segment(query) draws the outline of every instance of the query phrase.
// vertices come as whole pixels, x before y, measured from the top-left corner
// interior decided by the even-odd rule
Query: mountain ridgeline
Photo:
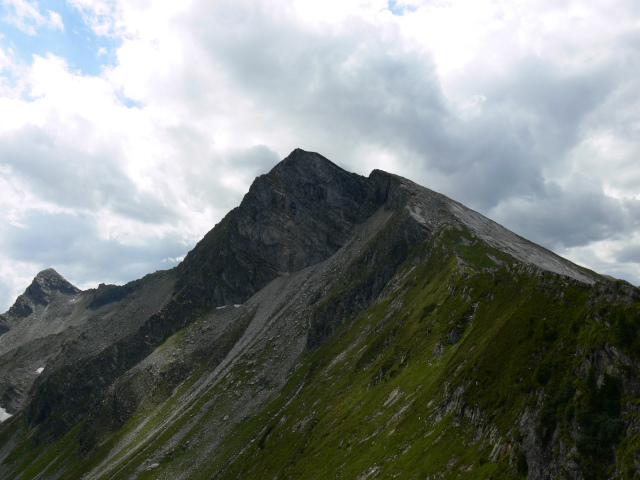
[[[401,177],[375,169],[367,178],[345,171],[318,154],[297,150],[252,184],[242,203],[217,224],[174,269],[154,273],[122,286],[104,285],[81,292],[51,268],[40,273],[0,320],[0,479],[245,479],[506,478],[553,479],[638,478],[640,468],[640,289],[577,266],[452,200]]]

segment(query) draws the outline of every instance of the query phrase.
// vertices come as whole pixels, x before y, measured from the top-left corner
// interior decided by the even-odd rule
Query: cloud
[[[49,17],[48,22],[47,21],[49,28],[53,29],[64,30],[64,26],[62,21],[62,17],[57,13],[53,11],[49,10],[47,12]]]
[[[504,204],[493,211],[494,217],[512,225],[515,230],[521,232],[531,232],[529,238],[553,249],[561,249],[582,246],[607,239],[622,240],[640,228],[640,219],[637,214],[640,202],[619,200],[607,196],[599,189],[592,186],[578,185],[564,190],[555,184],[546,185],[546,191],[542,199],[521,199]]]
[[[588,67],[565,68],[551,60],[528,55],[519,60],[503,75],[490,74],[466,82],[472,98],[485,98],[472,119],[462,115],[447,101],[431,53],[401,47],[403,39],[394,24],[381,26],[355,19],[333,28],[333,35],[272,13],[253,4],[218,2],[214,8],[196,12],[190,24],[196,38],[194,43],[206,49],[204,58],[224,71],[235,88],[290,127],[304,144],[334,157],[353,157],[364,144],[412,158],[420,157],[425,172],[446,176],[447,192],[486,211],[512,197],[541,195],[544,189],[545,171],[549,164],[562,163],[578,140],[584,120],[606,100],[614,88],[615,71],[609,58]]]
[[[616,260],[623,262],[628,262],[633,263],[640,264],[640,245],[628,245],[621,249],[620,251],[616,252]]]
[[[64,213],[53,214],[37,212],[32,212],[23,218],[23,225],[3,227],[0,243],[3,259],[10,259],[23,265],[47,265],[55,268],[72,283],[83,287],[94,286],[99,282],[114,282],[121,283],[141,277],[154,270],[168,268],[163,263],[163,258],[179,258],[185,254],[188,248],[178,234],[173,233],[161,238],[150,237],[135,244],[125,245],[113,238],[105,238],[100,234],[95,216]],[[0,275],[0,279],[8,283],[5,275]],[[81,262],[74,261],[80,257]]]
[[[122,32],[122,3],[110,0],[67,0],[67,3],[76,9],[82,16],[86,24],[98,35],[112,36]]]
[[[225,71],[225,85],[232,85],[235,93],[253,100],[246,110],[243,102],[239,102],[240,111],[249,115],[260,105],[258,116],[264,124],[287,125],[288,137],[281,140],[282,132],[270,133],[268,143],[284,145],[279,149],[283,155],[290,148],[302,145],[336,159],[350,157],[364,145],[376,144],[381,148],[404,148],[408,140],[418,147],[428,143],[439,144],[439,130],[448,114],[433,64],[429,55],[399,48],[400,37],[393,24],[383,25],[384,35],[374,26],[363,20],[350,18],[342,25],[335,26],[329,35],[323,30],[300,22],[295,18],[284,18],[259,5],[218,2],[217,7],[206,11],[196,11],[188,21],[189,30],[194,36],[193,43],[203,50],[197,56],[204,59],[202,70]],[[201,89],[194,88],[198,97]]]
[[[39,10],[37,2],[30,2],[27,0],[2,0],[2,3],[7,13],[3,19],[3,21],[12,25],[29,35],[36,35],[39,28],[44,27],[55,30],[64,30],[64,26],[60,15],[54,11],[48,10],[47,15],[43,15]]]
[[[123,283],[157,269],[170,267],[163,259],[171,258],[177,261],[229,210],[238,204],[255,176],[267,172],[281,157],[263,144],[246,148],[212,149],[205,127],[169,116],[162,107],[127,107],[118,98],[119,84],[106,77],[93,77],[71,72],[64,59],[51,55],[37,58],[24,73],[22,86],[29,98],[2,99],[6,107],[0,119],[0,228],[3,241],[0,280],[5,286],[4,311],[38,271],[51,265],[80,287],[93,286],[99,282]]]

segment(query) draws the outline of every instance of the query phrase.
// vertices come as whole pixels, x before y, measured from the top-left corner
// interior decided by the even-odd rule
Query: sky
[[[267,172],[295,148],[316,151],[346,169],[366,176],[375,168],[396,173],[461,202],[527,238],[593,270],[640,285],[640,5],[639,1],[485,0],[209,0],[153,1],[145,0],[0,0],[0,312],[5,312],[41,269],[52,267],[83,290],[104,283],[121,284],[157,270],[175,267],[201,237],[241,200],[256,176]]]

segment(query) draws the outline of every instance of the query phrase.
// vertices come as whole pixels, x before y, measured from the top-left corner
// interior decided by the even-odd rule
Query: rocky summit
[[[320,155],[298,149],[254,182],[240,205],[225,216],[174,269],[154,273],[125,285],[104,285],[81,292],[51,268],[40,273],[0,320],[0,479],[280,479],[493,478],[564,479],[639,478],[640,468],[640,288],[582,268],[525,239],[447,197],[392,174],[375,169],[367,178],[345,171]]]

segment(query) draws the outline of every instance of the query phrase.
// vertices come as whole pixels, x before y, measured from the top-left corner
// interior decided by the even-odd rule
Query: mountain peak
[[[60,279],[65,280],[55,269],[51,268],[46,268],[38,273],[34,279],[38,279],[46,282],[55,281],[56,279]]]
[[[506,252],[514,258],[550,271],[567,275],[592,284],[593,278],[570,263],[521,238],[475,212],[440,194],[399,176],[379,170],[372,171],[368,178],[345,170],[318,153],[296,148],[267,174],[257,177],[239,206],[231,212],[202,239],[179,266],[176,292],[188,287],[181,295],[204,305],[217,306],[242,303],[276,277],[299,270],[327,259],[345,245],[356,227],[364,222],[382,207],[390,211],[403,212],[407,217],[407,232],[417,238],[425,238],[448,225],[468,228],[492,246]]]
[[[256,178],[240,206],[228,214],[188,255],[179,267],[181,279],[178,285],[179,290],[189,283],[193,294],[202,301],[214,305],[237,304],[243,302],[277,276],[299,270],[327,259],[346,243],[356,225],[362,223],[384,203],[377,197],[374,186],[364,177],[344,170],[318,153],[296,149],[266,174]]]
[[[53,268],[48,268],[39,272],[34,279],[32,283],[51,290],[56,290],[65,293],[78,293],[81,291],[69,282]]]
[[[318,153],[303,150],[297,147],[284,159],[275,166],[267,175],[271,177],[280,178],[294,176],[297,178],[320,180],[324,182],[337,178],[352,177],[359,177],[358,175],[348,172]]]
[[[69,282],[53,268],[48,268],[39,272],[22,295],[20,295],[14,304],[7,313],[16,317],[25,317],[31,314],[35,305],[45,306],[49,304],[52,292],[56,291],[65,294],[76,294],[82,291]]]

